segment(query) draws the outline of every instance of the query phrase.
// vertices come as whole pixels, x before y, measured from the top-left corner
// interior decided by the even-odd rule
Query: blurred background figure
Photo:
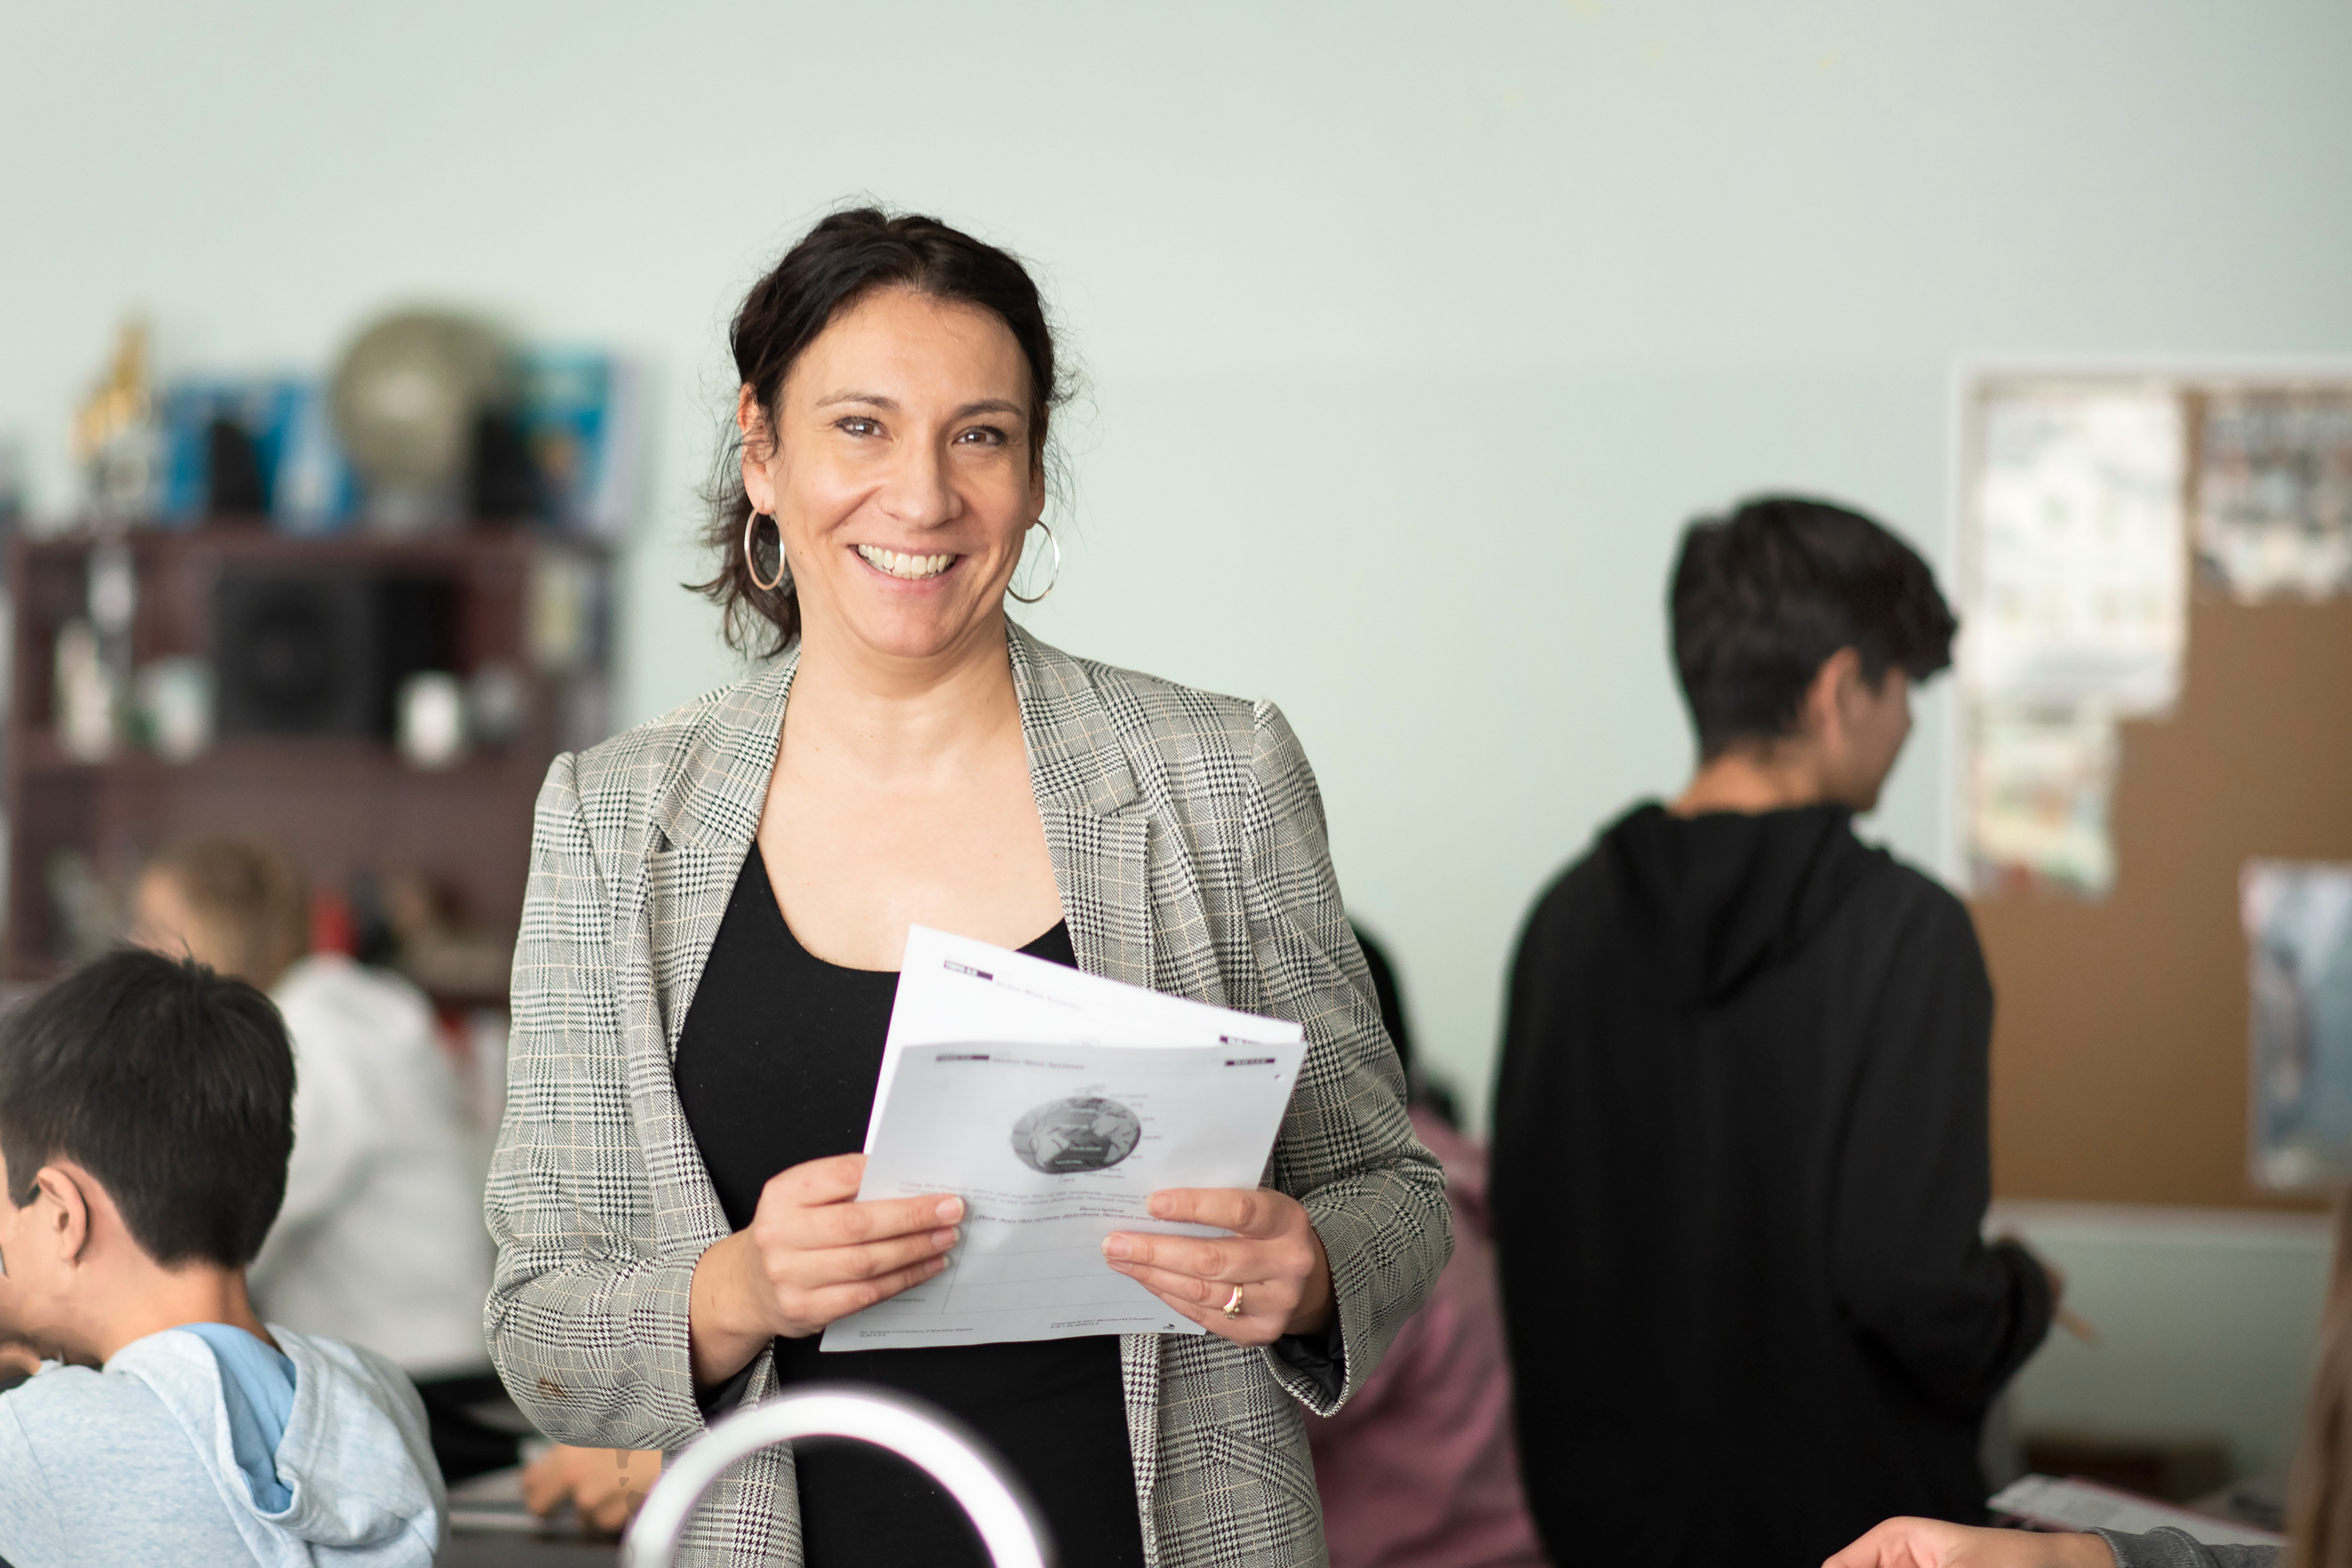
[[[1701,761],[1681,797],[1631,810],[1545,893],[1529,920],[1515,964],[1494,1123],[1496,1227],[1528,1495],[1548,1548],[1565,1559],[1574,1546],[1619,1564],[1814,1563],[1891,1512],[1981,1521],[1988,1489],[1978,1456],[1986,1407],[2047,1333],[2057,1289],[2022,1247],[1979,1240],[1990,1194],[1988,1110],[1992,993],[1967,908],[1932,879],[1855,837],[1853,815],[1873,809],[1911,729],[1909,687],[1945,668],[1956,624],[1923,560],[1870,518],[1822,501],[1767,497],[1690,525],[1671,581],[1672,640]]]
[[[496,1424],[503,1395],[488,1367],[480,1325],[492,1255],[480,1208],[486,1154],[464,1121],[457,1077],[437,1042],[435,1016],[422,993],[405,980],[335,953],[309,952],[309,902],[303,882],[285,858],[259,842],[211,837],[184,843],[151,859],[134,885],[132,938],[170,956],[184,953],[267,990],[285,1018],[297,1057],[296,1136],[283,1206],[250,1273],[253,1296],[263,1320],[363,1345],[391,1358],[416,1382],[432,1420],[435,1450],[450,1481],[516,1462],[517,1436]]]
[[[1308,1428],[1332,1568],[1541,1568],[1546,1562],[1526,1506],[1511,1422],[1511,1392],[1486,1196],[1486,1152],[1455,1127],[1449,1096],[1417,1070],[1393,965],[1380,945],[1359,927],[1356,933],[1374,981],[1382,1017],[1409,1081],[1412,1130],[1444,1166],[1455,1241],[1454,1253],[1428,1302],[1400,1331],[1377,1372],[1336,1416],[1309,1419]]]

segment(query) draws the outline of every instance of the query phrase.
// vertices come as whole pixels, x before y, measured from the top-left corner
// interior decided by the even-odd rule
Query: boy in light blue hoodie
[[[194,963],[124,950],[86,965],[0,1024],[0,1333],[58,1363],[0,1398],[0,1557],[11,1568],[181,1563],[389,1567],[429,1564],[443,1538],[447,1510],[419,1397],[397,1368],[375,1352],[260,1323],[247,1300],[245,1272],[281,1205],[292,1138],[293,1058],[282,1022],[261,992]]]

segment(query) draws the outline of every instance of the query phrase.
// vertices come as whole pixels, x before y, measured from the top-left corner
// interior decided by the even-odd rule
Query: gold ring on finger
[[[1244,1289],[1241,1284],[1234,1284],[1231,1294],[1222,1310],[1223,1316],[1229,1320],[1234,1319],[1242,1314],[1244,1297]]]

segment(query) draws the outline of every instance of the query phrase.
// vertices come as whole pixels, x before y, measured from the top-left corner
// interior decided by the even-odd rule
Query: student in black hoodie
[[[1983,1518],[1978,1442],[1986,1406],[2047,1331],[2055,1283],[2021,1247],[1979,1238],[1989,1194],[1988,1053],[1992,994],[1968,912],[1948,891],[1852,834],[1852,814],[1873,808],[1910,729],[1909,687],[1947,667],[1955,622],[1920,557],[1867,517],[1815,500],[1767,497],[1687,530],[1671,590],[1675,657],[1702,760],[1681,798],[1629,812],[1547,891],[1528,921],[1515,963],[1494,1122],[1493,1196],[1527,1493],[1555,1561],[1811,1568],[1887,1515]]]

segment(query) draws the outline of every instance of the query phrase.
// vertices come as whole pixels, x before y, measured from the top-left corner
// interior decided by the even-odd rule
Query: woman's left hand
[[[1328,1255],[1302,1205],[1286,1194],[1266,1189],[1170,1189],[1152,1194],[1148,1208],[1154,1218],[1221,1227],[1234,1234],[1213,1239],[1130,1231],[1107,1237],[1102,1248],[1112,1268],[1135,1279],[1183,1316],[1237,1343],[1265,1345],[1286,1334],[1315,1334],[1328,1327],[1335,1308]],[[1241,1296],[1234,1313],[1224,1311],[1238,1285]]]

